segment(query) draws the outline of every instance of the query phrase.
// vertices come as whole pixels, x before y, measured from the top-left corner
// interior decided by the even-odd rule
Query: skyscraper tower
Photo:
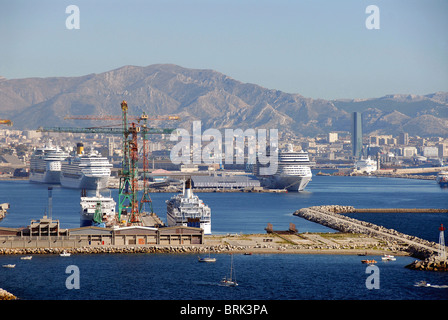
[[[352,117],[352,144],[353,156],[357,159],[361,158],[362,146],[362,124],[361,113],[359,112],[353,112]]]

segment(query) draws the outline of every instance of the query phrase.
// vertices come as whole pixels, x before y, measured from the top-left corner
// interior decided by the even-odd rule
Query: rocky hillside
[[[410,95],[391,95],[375,99],[355,100],[328,100],[307,98],[302,96],[264,88],[255,84],[243,83],[213,70],[189,69],[174,65],[163,64],[145,67],[127,66],[107,72],[76,77],[33,78],[8,80],[0,77],[0,118],[13,120],[15,128],[26,129],[35,129],[40,126],[97,126],[111,123],[64,120],[65,115],[121,115],[120,102],[125,99],[130,107],[129,114],[140,115],[143,111],[152,116],[168,114],[181,116],[182,121],[174,126],[181,126],[191,129],[191,120],[202,120],[203,129],[211,127],[218,128],[277,128],[281,131],[306,136],[311,136],[332,131],[348,130],[350,126],[350,112],[355,111],[363,112],[364,132],[386,133],[397,134],[403,130],[412,134],[423,136],[437,135],[448,136],[448,93],[442,92],[422,96]]]

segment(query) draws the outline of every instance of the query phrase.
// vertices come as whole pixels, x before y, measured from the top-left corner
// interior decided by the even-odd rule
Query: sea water
[[[219,254],[215,263],[198,263],[196,254],[103,254],[87,255],[81,254],[62,257],[55,255],[36,255],[30,260],[21,260],[19,255],[0,256],[0,265],[12,263],[17,265],[14,269],[0,268],[0,287],[25,300],[92,300],[271,300],[440,300],[448,298],[448,274],[443,273],[409,270],[404,267],[415,259],[409,257],[397,257],[396,261],[382,262],[380,256],[359,257],[351,255],[281,254],[234,255],[234,264],[239,287],[229,288],[219,286],[220,279],[229,274],[230,258],[229,254]],[[448,190],[440,188],[434,181],[422,180],[366,177],[337,177],[315,176],[304,193],[198,193],[199,197],[212,209],[212,234],[237,233],[263,233],[267,223],[272,223],[275,230],[289,229],[289,223],[294,223],[300,232],[335,232],[333,230],[292,215],[298,209],[315,205],[337,204],[354,206],[359,208],[388,207],[413,208],[448,208]],[[1,181],[0,186],[1,202],[9,202],[11,206],[5,219],[0,222],[0,227],[16,227],[29,225],[30,219],[39,219],[48,209],[47,185],[35,184],[25,181]],[[440,224],[448,225],[448,213],[420,213],[416,214],[390,213],[385,214],[352,214],[356,218],[365,220],[433,241],[438,242]],[[80,191],[53,186],[52,217],[60,220],[62,228],[79,228]],[[367,265],[360,263],[361,259],[376,259],[379,275],[379,289],[369,289],[366,283],[370,274],[366,272]],[[151,196],[153,210],[166,222],[166,201],[174,194],[154,192]],[[75,265],[79,271],[79,289],[68,289],[66,283],[71,275],[66,267]],[[422,280],[441,287],[416,287],[415,283]],[[111,195],[117,200],[117,190],[110,190]]]

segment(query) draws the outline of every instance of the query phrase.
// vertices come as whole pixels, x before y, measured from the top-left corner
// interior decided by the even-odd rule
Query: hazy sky
[[[349,0],[345,1],[299,0],[294,1],[276,0],[162,0],[155,1],[67,0],[0,0],[0,75],[9,79],[31,77],[74,76],[104,72],[126,65],[145,66],[158,63],[170,63],[189,68],[213,69],[240,81],[255,83],[267,88],[302,94],[307,97],[328,99],[343,98],[371,98],[393,93],[427,94],[438,91],[448,91],[448,0],[442,0]],[[80,29],[67,29],[66,20],[69,16],[65,8],[74,4],[79,7]],[[366,29],[366,19],[371,15],[365,11],[370,4],[379,7],[379,29]]]

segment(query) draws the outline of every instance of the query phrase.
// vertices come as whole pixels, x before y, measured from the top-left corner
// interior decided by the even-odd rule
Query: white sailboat
[[[238,286],[238,284],[236,280],[235,271],[233,267],[233,255],[231,255],[231,259],[230,274],[229,278],[225,277],[221,280],[220,285],[223,286],[234,287]]]
[[[214,258],[210,257],[210,251],[209,249],[209,253],[208,257],[199,257],[198,255],[198,262],[216,262],[216,258]]]

